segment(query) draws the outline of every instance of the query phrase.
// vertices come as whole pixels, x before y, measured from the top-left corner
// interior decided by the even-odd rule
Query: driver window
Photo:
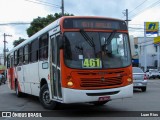
[[[117,34],[117,36],[116,37],[112,39],[111,43],[112,49],[112,54],[116,55],[117,56],[124,56],[124,49],[123,42],[123,38],[122,34]]]

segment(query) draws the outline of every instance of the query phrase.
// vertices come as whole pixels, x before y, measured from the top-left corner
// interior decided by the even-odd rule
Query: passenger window
[[[48,34],[45,34],[41,36],[39,40],[39,44],[40,42],[39,46],[40,50],[39,51],[39,58],[40,60],[47,59],[48,59]]]
[[[28,64],[29,60],[29,45],[26,45],[24,48],[24,64]]]
[[[17,49],[14,53],[14,65],[17,66],[18,62],[17,56],[18,52]]]
[[[38,61],[38,53],[39,47],[39,43],[38,39],[36,40],[35,40],[31,43],[31,47],[30,52],[31,50],[30,56],[30,60],[31,62],[35,62]]]
[[[60,50],[61,49],[57,48],[57,65],[60,66]],[[56,36],[56,41],[58,42],[60,36],[58,36],[60,35]]]
[[[14,57],[11,53],[10,61],[11,59],[10,66],[11,67],[15,66],[14,65]]]
[[[7,68],[10,68],[10,55],[8,55],[7,58]]]
[[[23,48],[20,48],[18,51],[18,58],[17,56],[18,60],[18,64],[21,65],[23,64]]]

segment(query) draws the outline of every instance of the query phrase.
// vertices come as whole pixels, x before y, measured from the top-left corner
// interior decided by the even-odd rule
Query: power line
[[[34,3],[43,5],[51,7],[60,8],[60,6],[58,5],[53,4],[45,2],[39,2],[41,1],[38,2],[29,0],[25,0],[25,1]],[[39,0],[37,0],[37,1],[38,1]]]
[[[59,7],[60,7],[62,6],[58,5],[52,3],[46,2],[39,0],[34,0],[42,3],[44,3],[52,5]]]
[[[0,26],[7,25],[26,25],[31,23],[29,22],[25,22],[27,23],[23,22],[15,22],[11,23],[0,23]]]
[[[147,1],[149,0],[144,0],[142,3],[137,6],[132,10],[128,13],[131,13],[135,10],[142,5]]]
[[[160,0],[159,0],[155,2],[149,6],[140,11],[139,11],[130,17],[134,17],[143,12],[147,9],[148,9],[152,8],[160,3]]]
[[[132,29],[145,29],[143,28],[139,28],[133,27],[135,28],[132,27],[128,27]]]

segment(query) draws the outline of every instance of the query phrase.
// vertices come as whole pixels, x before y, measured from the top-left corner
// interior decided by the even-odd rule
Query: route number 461
[[[101,60],[98,58],[94,58],[88,59],[89,58],[85,59],[84,58],[82,65],[83,63],[83,68],[101,68]]]

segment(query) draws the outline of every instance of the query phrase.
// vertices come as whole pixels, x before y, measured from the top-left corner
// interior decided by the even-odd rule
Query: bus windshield
[[[129,66],[131,63],[128,35],[126,33],[114,32],[89,32],[82,31],[78,32],[65,32],[65,44],[64,51],[65,63],[68,67],[72,68],[89,69],[114,68],[119,68]]]

